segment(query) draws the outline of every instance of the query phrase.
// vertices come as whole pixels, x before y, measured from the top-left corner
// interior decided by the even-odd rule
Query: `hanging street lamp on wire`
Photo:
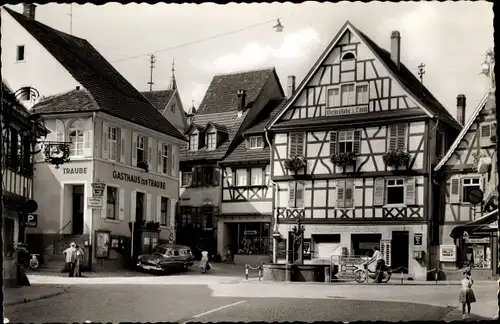
[[[282,32],[284,28],[284,27],[281,23],[279,18],[277,19],[277,23],[274,27],[273,25],[273,29],[277,32]]]

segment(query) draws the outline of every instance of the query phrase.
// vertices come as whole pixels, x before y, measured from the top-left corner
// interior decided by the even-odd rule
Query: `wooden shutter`
[[[107,213],[107,194],[108,186],[106,185],[104,189],[103,196],[102,198],[103,202],[102,204],[103,206],[101,210],[101,219],[106,219]]]
[[[297,140],[296,141],[297,148],[296,149],[296,155],[299,156],[304,156],[304,141],[305,135],[303,132],[300,132],[296,133]]]
[[[125,217],[125,190],[120,188],[119,191],[118,203],[119,205],[119,214],[118,212],[119,219],[120,221],[124,221]]]
[[[62,120],[56,119],[55,123],[57,124],[55,125],[56,131],[56,141],[61,142],[63,142],[65,139],[65,126]]]
[[[176,215],[177,205],[177,200],[175,199],[169,199],[170,208],[170,212],[168,215],[167,222],[167,226],[174,228],[175,224]]]
[[[459,176],[452,176],[450,180],[450,187],[449,191],[450,193],[450,203],[453,204],[459,204],[460,202],[461,184],[461,180]]]
[[[344,206],[347,208],[352,208],[354,205],[354,180],[346,180],[345,183],[345,189],[344,193],[345,197],[344,202]]]
[[[161,225],[161,199],[162,197],[158,195],[156,201],[156,214],[155,221],[160,223]]]
[[[296,199],[296,208],[304,208],[304,199],[305,183],[302,181],[298,181],[295,193]]]
[[[220,169],[218,167],[214,167],[213,180],[213,185],[215,186],[219,186],[220,180]]]
[[[376,206],[380,206],[384,205],[385,189],[385,179],[383,178],[376,178],[374,181],[373,205]]]
[[[489,138],[491,135],[491,124],[484,124],[482,125],[481,126],[481,138],[489,139]]]
[[[385,239],[384,239],[380,241],[380,251],[385,262],[387,266],[391,266],[392,250],[391,244],[391,240]]]
[[[337,194],[337,207],[340,208],[345,208],[345,193],[346,181],[344,180],[337,180],[336,188]]]
[[[131,195],[130,212],[130,220],[131,222],[135,222],[136,220],[136,191],[134,190],[132,190]]]
[[[398,128],[397,130],[397,125],[393,125],[389,126],[389,147],[389,151],[393,151],[397,149],[397,134]]]
[[[127,144],[126,137],[127,137],[126,130],[122,128],[120,130],[120,160],[119,158],[120,163],[125,164],[126,162],[126,146],[127,148],[126,142]]]
[[[171,176],[178,178],[177,163],[177,149],[176,151],[177,146],[175,145],[171,145],[171,157],[172,155],[171,162]]]
[[[331,131],[330,134],[330,155],[332,155],[336,154],[337,142],[337,131]]]
[[[92,157],[92,153],[93,133],[93,118],[88,118],[84,125],[84,144],[83,153],[84,157]]]
[[[288,195],[289,193],[288,206],[290,208],[295,208],[296,205],[295,204],[296,196],[295,183],[294,181],[290,181],[289,184]]]
[[[354,133],[354,137],[353,150],[355,154],[360,154],[361,152],[361,130],[355,130]]]
[[[105,122],[103,122],[103,130],[102,135],[103,133],[102,148],[102,158],[105,159],[109,159],[109,124]]]
[[[406,135],[406,125],[402,124],[401,124],[397,126],[397,141],[396,148],[399,150],[403,150],[405,149]]]
[[[137,139],[138,135],[136,132],[132,132],[132,141],[131,139],[132,147],[131,146],[132,154],[132,164],[133,166],[137,166]]]
[[[153,220],[152,214],[152,194],[147,193],[146,196],[146,220],[148,221]]]
[[[163,143],[159,141],[158,140],[157,149],[158,154],[157,171],[158,173],[162,173],[163,171]]]
[[[172,145],[168,144],[170,145],[167,145],[167,156],[168,154],[167,161],[167,173],[168,175],[172,175],[173,158],[172,155]]]
[[[147,142],[146,149],[148,150],[145,152],[147,155],[147,163],[150,169],[152,169],[153,165],[153,142],[154,142],[153,138],[149,137],[144,138]]]
[[[298,133],[289,133],[290,139],[290,141],[289,146],[290,144],[289,151],[289,158],[293,158],[293,157],[297,156],[297,138],[296,134]]]
[[[405,201],[406,205],[415,205],[416,203],[416,182],[415,178],[409,177],[410,178],[406,178],[406,192]]]

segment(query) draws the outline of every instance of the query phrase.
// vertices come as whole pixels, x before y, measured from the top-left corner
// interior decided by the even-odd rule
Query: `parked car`
[[[139,255],[137,265],[142,270],[166,273],[171,271],[188,270],[188,268],[194,264],[194,257],[189,246],[170,244],[163,244],[155,247],[152,254]]]

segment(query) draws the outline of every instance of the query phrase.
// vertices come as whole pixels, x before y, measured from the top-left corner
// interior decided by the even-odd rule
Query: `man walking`
[[[379,248],[377,246],[373,248],[374,252],[374,253],[371,259],[367,264],[368,265],[372,263],[372,262],[376,262],[376,277],[374,281],[374,283],[381,283],[381,282],[383,278],[383,272],[385,268],[385,262]]]
[[[80,245],[76,245],[76,258],[74,274],[75,277],[81,277],[81,268],[83,264],[84,257],[84,253],[83,249],[78,246]]]
[[[69,248],[68,248],[62,252],[65,254],[65,260],[67,269],[69,269],[69,277],[73,277],[74,275],[75,268],[77,255],[76,254],[76,245],[75,243],[71,243]]]

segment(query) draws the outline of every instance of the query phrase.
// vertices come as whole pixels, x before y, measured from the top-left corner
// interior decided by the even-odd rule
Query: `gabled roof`
[[[204,128],[204,127],[195,123],[191,123],[189,127],[185,130],[185,134],[187,134],[191,131],[190,130],[194,128],[195,129],[199,131],[200,132],[202,132]]]
[[[221,132],[228,133],[228,130],[226,126],[215,123],[211,121],[209,121],[206,125],[201,132],[203,133],[204,132],[208,129],[209,126],[211,126],[216,129],[216,130]]]
[[[245,135],[263,133],[267,124],[279,113],[286,103],[286,98],[275,98],[270,100],[266,106],[262,111],[257,117],[254,123],[251,124],[244,132]]]
[[[274,68],[268,68],[266,69],[238,72],[218,75],[214,76],[198,109],[197,115],[206,114],[219,113],[233,111],[238,109],[238,102],[237,91],[242,89],[246,90],[246,107],[249,107],[257,98],[269,78],[274,74],[278,78]]]
[[[3,8],[52,55],[73,77],[76,81],[82,85],[94,99],[98,106],[100,111],[170,136],[180,139],[185,140],[184,136],[167,120],[99,53],[87,40],[64,33],[31,19],[8,8]]]
[[[399,69],[392,60],[389,52],[380,47],[367,36],[359,30],[348,21],[346,22],[316,62],[313,67],[302,81],[288,102],[272,121],[268,124],[267,128],[272,127],[276,122],[294,102],[305,87],[310,81],[316,73],[323,62],[337,44],[344,32],[349,28],[354,32],[358,34],[360,39],[363,40],[379,60],[388,70],[401,85],[405,89],[412,95],[414,99],[424,107],[424,111],[431,117],[436,115],[449,125],[457,129],[461,128],[460,124],[456,121],[446,109],[434,97],[425,87],[421,88],[420,81],[406,68],[401,61]]]
[[[449,159],[453,153],[459,145],[463,138],[470,128],[476,119],[480,112],[484,107],[491,93],[486,93],[481,100],[479,104],[472,113],[472,114],[451,146],[444,156],[434,169],[434,171],[439,171]]]
[[[169,101],[170,101],[176,90],[159,90],[157,91],[145,91],[140,93],[159,111],[162,112],[166,107]]]

